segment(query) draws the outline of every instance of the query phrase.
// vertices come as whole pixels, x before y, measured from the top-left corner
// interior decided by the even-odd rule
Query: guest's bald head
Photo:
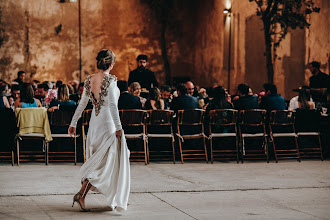
[[[185,85],[186,85],[187,89],[188,96],[189,95],[193,95],[194,91],[194,85],[191,81],[187,81]]]

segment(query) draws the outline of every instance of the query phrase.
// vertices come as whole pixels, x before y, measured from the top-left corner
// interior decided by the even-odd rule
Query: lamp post
[[[82,73],[82,69],[81,54],[81,11],[80,0],[78,0],[78,15],[79,19],[78,17],[79,23],[79,81],[81,84]]]
[[[228,48],[228,86],[227,88],[230,93],[230,78],[231,62],[231,8],[229,9],[224,9],[224,12],[222,13],[226,14],[227,18],[228,20],[229,18],[229,31]]]

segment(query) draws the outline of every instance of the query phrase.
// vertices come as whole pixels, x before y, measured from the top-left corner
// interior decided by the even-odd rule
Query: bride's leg
[[[92,186],[87,179],[83,182],[83,183],[81,188],[79,192],[82,195],[80,201],[83,208],[85,208],[85,206],[84,201],[86,196],[88,192]]]

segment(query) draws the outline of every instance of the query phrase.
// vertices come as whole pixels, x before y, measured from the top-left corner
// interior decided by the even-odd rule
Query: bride
[[[87,212],[91,210],[85,208],[85,198],[89,190],[102,193],[112,210],[116,209],[119,211],[127,209],[127,205],[130,189],[130,176],[129,153],[121,124],[117,105],[120,92],[117,86],[117,81],[115,76],[110,74],[116,59],[115,55],[111,50],[103,49],[98,54],[96,58],[98,71],[96,74],[88,76],[84,84],[84,90],[79,104],[72,119],[68,132],[71,136],[75,135],[77,123],[90,98],[93,104],[93,109],[86,142],[86,161],[80,169],[80,173],[82,186],[79,192],[73,198],[73,206],[76,201],[80,206],[80,211]]]

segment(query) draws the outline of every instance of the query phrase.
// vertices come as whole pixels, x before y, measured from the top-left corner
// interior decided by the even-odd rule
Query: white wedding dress
[[[88,76],[85,82],[83,93],[79,104],[74,115],[70,126],[75,127],[83,111],[88,103],[90,98],[93,103],[93,108],[92,115],[90,120],[86,143],[86,161],[82,166],[80,170],[81,182],[88,179],[92,186],[91,190],[102,193],[106,198],[106,200],[112,209],[117,208],[118,211],[126,210],[130,191],[130,175],[129,152],[124,134],[118,139],[115,134],[116,130],[122,129],[117,105],[120,93],[117,84],[116,76],[105,74],[98,98],[96,99],[91,91],[90,82],[91,76]]]

